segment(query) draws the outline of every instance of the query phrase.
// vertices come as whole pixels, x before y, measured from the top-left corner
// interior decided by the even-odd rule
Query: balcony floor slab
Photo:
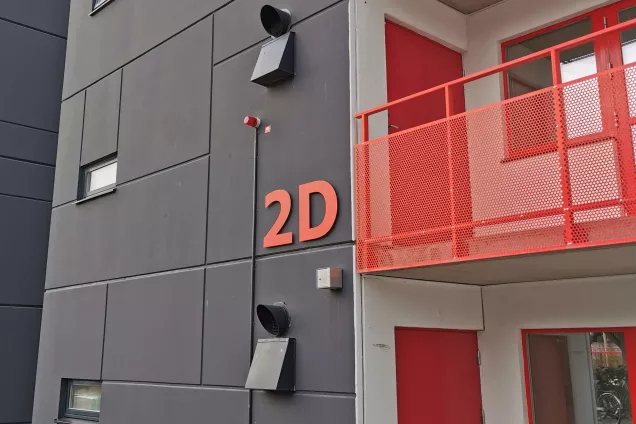
[[[580,278],[632,274],[636,274],[636,244],[626,244],[606,247],[577,249],[555,252],[515,256],[493,259],[486,259],[395,270],[375,272],[367,274],[398,278],[476,285],[490,285]]]

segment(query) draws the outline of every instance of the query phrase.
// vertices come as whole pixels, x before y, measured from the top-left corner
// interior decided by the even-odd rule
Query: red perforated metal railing
[[[634,156],[636,133],[636,63],[619,67],[568,83],[561,84],[558,52],[636,25],[635,20],[446,84],[359,114],[362,125],[363,141],[355,147],[358,267],[360,273],[478,259],[632,242],[636,242],[636,176]],[[451,101],[453,87],[550,55],[555,86],[454,116]],[[437,90],[445,90],[447,118],[369,141],[369,117],[399,104],[428,95]]]

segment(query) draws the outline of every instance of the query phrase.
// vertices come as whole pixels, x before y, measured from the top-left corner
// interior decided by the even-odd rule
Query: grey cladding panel
[[[348,20],[348,3],[342,3],[298,25],[296,29],[296,78],[292,81],[270,90],[249,82],[260,48],[253,48],[216,67],[214,72],[210,183],[210,210],[208,248],[208,262],[244,257],[250,254],[252,131],[243,124],[241,118],[246,115],[260,116],[266,125],[272,125],[272,132],[260,136],[258,188],[258,254],[270,253],[348,241],[352,239],[350,188],[350,138]],[[339,215],[334,227],[327,236],[319,240],[306,243],[298,243],[298,185],[325,179],[335,187],[339,198]],[[279,216],[279,207],[275,205],[268,209],[264,207],[266,194],[279,189],[286,189],[292,196],[293,202],[291,214],[283,231],[294,233],[295,245],[263,250],[262,240]],[[312,216],[314,225],[320,222],[324,213],[324,203],[319,196],[312,196]]]
[[[292,14],[292,23],[298,22],[337,2],[336,0],[283,0],[279,1],[259,0],[236,0],[216,14],[217,22],[215,30],[214,64],[232,55],[269,37],[268,33],[263,29],[260,19],[260,11],[263,5],[269,4],[276,7],[290,10]]]
[[[131,64],[124,69],[121,111],[121,123],[119,147],[119,182],[124,182],[205,154],[209,151],[210,99],[212,30],[211,17],[187,30]]]
[[[0,3],[0,17],[32,27],[44,31],[52,33],[62,37],[66,37],[68,24],[70,0],[2,0]]]
[[[253,191],[253,130],[243,125],[237,103],[241,103],[236,97],[227,97],[228,93],[222,85],[228,83],[231,77],[225,70],[216,67],[214,80],[213,99],[212,134],[210,156],[210,173],[209,192],[210,202],[208,222],[208,242],[207,262],[212,263],[245,258],[251,256],[251,234]],[[235,108],[235,113],[225,113],[227,107]],[[218,75],[218,70],[222,70],[222,75]],[[246,109],[245,114],[250,112]]]
[[[109,285],[103,367],[103,376],[104,380],[129,381],[145,381],[169,383],[199,384],[201,372],[201,346],[203,310],[204,270],[199,270],[124,281]]]
[[[92,17],[88,16],[91,9],[90,0],[84,1],[71,1],[67,63],[65,75],[64,96],[68,97],[151,49],[226,4],[230,0],[116,0]]]
[[[120,187],[115,193],[78,205],[70,204],[53,210],[46,287],[50,288],[182,268],[203,264],[205,246],[206,184],[208,159],[201,159]]]
[[[119,126],[119,113],[121,86],[121,69],[100,81],[86,90],[86,105],[84,123],[84,129],[81,153],[81,166],[103,158],[116,152]]]
[[[83,92],[62,103],[60,119],[60,123],[53,200],[53,206],[55,206],[72,201],[77,199],[83,125],[85,98],[85,93]]]
[[[106,285],[97,286],[87,287],[49,293],[45,295],[35,394],[33,416],[33,423],[50,424],[58,415],[61,378],[100,380],[104,321],[106,298]]]
[[[0,156],[31,161],[51,165],[55,165],[58,134],[54,133],[2,122],[0,122]]]
[[[140,423],[165,424],[186,423],[190,424],[210,422],[228,424],[239,424],[248,422],[248,392],[243,390],[230,390],[195,387],[179,387],[105,383],[103,387],[103,400],[100,418],[100,424],[117,424]]]
[[[233,386],[242,387],[245,383],[249,369],[250,359],[250,341],[251,327],[249,318],[250,314],[250,285],[251,267],[249,262],[224,265],[206,269],[206,276],[203,375],[203,384],[223,386]]]
[[[53,186],[55,169],[52,166],[29,163],[11,159],[6,159],[0,158],[0,194],[25,197],[47,201],[51,201],[53,192]]]
[[[0,338],[3,342],[0,351],[0,410],[0,423],[15,423],[30,422],[32,412],[35,381],[41,313],[41,309],[29,308],[0,307]]]
[[[2,66],[0,66],[0,91],[2,98],[0,105],[0,120],[11,122],[51,131],[57,131],[59,123],[60,104],[64,66],[65,40],[11,23],[0,20],[0,50],[2,54]]]
[[[0,196],[0,209],[2,216],[0,223],[0,269],[2,269],[2,281],[0,285],[0,304],[25,305],[42,305],[44,279],[46,271],[50,216],[50,203],[4,196]]]
[[[347,246],[316,251],[312,250],[307,252],[259,260],[257,264],[256,304],[270,304],[283,301],[288,307],[292,322],[290,330],[286,337],[296,337],[296,390],[308,391],[354,393],[354,366],[355,362],[353,316],[353,248]],[[343,291],[317,290],[316,285],[316,268],[333,267],[343,269]],[[255,325],[257,338],[270,338],[258,321]]]
[[[291,395],[283,395],[257,391],[253,396],[253,417],[252,424],[272,424],[291,423],[314,424],[353,424],[355,420],[355,397],[335,396],[299,393]]]

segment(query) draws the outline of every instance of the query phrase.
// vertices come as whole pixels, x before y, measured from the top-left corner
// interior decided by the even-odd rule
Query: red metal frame
[[[613,118],[617,125],[603,125],[605,132],[571,139],[567,138],[564,106],[562,89],[595,78],[602,78],[614,81],[615,76],[626,69],[624,65],[562,85],[558,58],[559,52],[606,37],[617,36],[622,31],[636,27],[636,19],[604,29],[550,48],[426,90],[360,113],[355,116],[362,121],[362,143],[355,148],[359,151],[377,141],[387,141],[386,136],[369,141],[369,118],[394,106],[443,90],[445,94],[446,118],[417,127],[397,132],[388,136],[393,139],[446,122],[450,122],[489,109],[492,105],[454,115],[451,95],[453,88],[547,56],[552,56],[552,74],[554,86],[501,102],[499,106],[546,93],[552,96],[557,119],[557,138],[556,149],[558,153],[562,207],[535,211],[528,214],[501,216],[496,218],[473,222],[458,221],[456,202],[460,197],[454,192],[457,187],[457,176],[453,161],[453,142],[458,143],[447,128],[447,139],[449,159],[448,168],[451,189],[450,204],[451,227],[430,229],[407,234],[396,234],[372,238],[371,225],[369,221],[358,227],[358,240],[366,256],[360,259],[362,264],[369,264],[373,254],[364,248],[366,244],[384,241],[393,241],[408,237],[414,237],[430,234],[451,233],[452,261],[499,257],[503,254],[480,254],[466,258],[465,249],[460,240],[464,231],[489,225],[502,224],[534,218],[563,215],[565,223],[564,242],[569,247],[587,247],[636,241],[636,237],[615,238],[610,241],[597,241],[571,245],[577,229],[574,223],[573,214],[578,211],[588,211],[599,207],[618,206],[627,207],[631,216],[636,213],[636,174],[630,124],[636,121],[636,117],[631,117],[627,105],[627,93],[623,95],[614,106],[618,112]],[[619,140],[630,142],[619,142],[621,158],[622,194],[620,199],[573,205],[569,166],[568,149],[577,145],[589,144],[601,140]],[[369,185],[360,180],[357,184],[358,190],[358,218],[362,211],[370,211],[371,191]],[[357,157],[356,167],[359,179],[361,170],[369,166],[369,151]],[[419,262],[413,260],[406,266],[410,267],[449,262],[435,260]],[[532,249],[532,253],[554,251],[554,247]],[[373,271],[401,268],[398,266],[385,267],[371,267]],[[528,253],[527,251],[508,251],[505,255]],[[367,272],[371,269],[360,266],[361,272]],[[621,86],[614,82],[612,87]]]
[[[526,404],[528,416],[528,424],[533,424],[532,390],[530,378],[530,367],[527,342],[529,334],[579,333],[606,332],[623,332],[625,335],[625,341],[627,369],[636,370],[636,327],[603,327],[599,328],[587,328],[533,329],[521,329],[522,345],[522,354],[523,358]],[[630,396],[630,403],[636,406],[636,379],[633,378],[628,380]]]
[[[591,20],[592,34],[607,27],[618,25],[618,12],[622,10],[636,5],[636,0],[622,0],[617,3],[599,8],[594,10],[507,41],[501,44],[501,54],[502,62],[506,62],[506,51],[507,47],[589,18]],[[605,43],[595,40],[594,47],[598,70],[602,71],[611,67],[623,65],[620,38],[617,33],[612,36],[608,36]],[[542,145],[527,149],[514,149],[508,144],[508,156],[505,161],[520,159],[558,150],[557,141],[553,144]],[[509,89],[508,73],[504,70],[502,74],[505,100],[510,98]],[[552,67],[556,61],[552,57]],[[556,62],[558,63],[558,54]]]
[[[598,22],[598,12],[605,8],[601,8],[566,20],[540,29],[501,43],[501,59],[503,63],[507,62],[506,53],[506,49],[512,45],[516,44],[547,33],[559,29],[586,19],[590,18],[592,22],[592,33],[602,29],[603,29],[602,16],[600,16],[600,22]],[[503,74],[504,99],[509,99],[509,86],[506,70],[501,73]],[[600,67],[597,69],[606,69]]]

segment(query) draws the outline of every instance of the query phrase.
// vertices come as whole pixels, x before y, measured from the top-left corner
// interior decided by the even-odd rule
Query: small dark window
[[[80,198],[88,198],[103,193],[112,191],[116,185],[117,167],[117,157],[111,157],[111,158],[104,160],[85,166],[82,170],[82,180],[80,186]]]
[[[78,380],[64,380],[62,390],[63,393],[61,417],[74,419],[94,421],[99,421],[100,410],[101,406],[101,382]]]

